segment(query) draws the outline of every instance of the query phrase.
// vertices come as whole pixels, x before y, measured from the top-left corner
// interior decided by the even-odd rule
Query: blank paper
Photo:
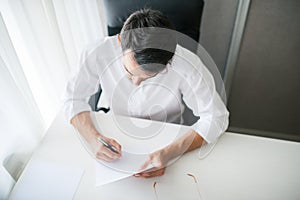
[[[31,166],[27,167],[26,172],[23,177],[21,175],[22,180],[19,184],[17,183],[9,199],[16,200],[30,200],[34,199],[53,200],[69,200],[73,199],[75,193],[80,182],[81,178],[83,174],[83,169],[77,167],[59,164],[43,161],[31,163]]]

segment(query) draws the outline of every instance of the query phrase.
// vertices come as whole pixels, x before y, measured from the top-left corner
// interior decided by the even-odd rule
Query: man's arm
[[[95,127],[91,119],[89,110],[78,114],[71,119],[71,123],[78,131],[81,135],[87,142],[90,146],[93,152],[92,152],[96,158],[107,161],[112,161],[119,158],[121,155],[121,145],[119,144],[114,140],[110,138],[108,138],[99,133]],[[103,139],[105,141],[117,148],[118,152],[120,152],[119,154],[112,152],[101,143],[98,140],[99,137]]]
[[[98,136],[99,138],[100,134],[96,129],[91,119],[89,111],[85,111],[78,114],[71,119],[71,123],[79,132],[88,143],[94,143],[97,138]]]
[[[168,155],[168,158],[169,160],[183,154],[198,148],[201,147],[201,146],[204,141],[204,140],[195,130],[191,130],[188,132],[180,138],[166,147],[164,149],[166,155]]]
[[[79,61],[78,72],[68,82],[66,90],[64,96],[64,111],[67,121],[71,123],[78,131],[83,138],[87,143],[93,154],[93,156],[99,159],[107,161],[111,161],[120,157],[122,153],[118,154],[115,154],[105,147],[98,141],[98,137],[100,137],[107,142],[114,146],[121,152],[121,146],[117,142],[112,139],[104,137],[101,133],[98,132],[93,123],[90,116],[90,112],[91,108],[87,101],[90,96],[96,92],[100,83],[99,72],[99,67],[102,63],[97,59],[97,52],[92,48],[90,49],[85,49],[82,53]]]

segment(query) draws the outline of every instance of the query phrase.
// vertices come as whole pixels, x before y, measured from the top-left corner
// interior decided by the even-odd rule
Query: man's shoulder
[[[186,48],[182,47],[181,45],[177,45],[174,56],[171,63],[172,63],[172,65],[173,69],[182,74],[189,75],[191,75],[195,73],[195,70],[198,70],[197,71],[203,67],[205,67],[204,66],[201,60],[198,55],[197,55]]]
[[[117,39],[116,35],[114,36],[107,36],[92,42],[92,43],[87,44],[84,49],[88,54],[95,52],[101,53],[101,55],[109,54],[113,53],[110,51],[116,51],[118,47],[117,44]]]

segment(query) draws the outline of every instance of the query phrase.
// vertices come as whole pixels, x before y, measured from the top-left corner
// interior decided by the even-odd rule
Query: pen
[[[98,137],[98,141],[102,143],[105,147],[109,149],[113,152],[119,154],[119,153],[115,147],[110,145],[110,144],[103,140],[102,138]]]

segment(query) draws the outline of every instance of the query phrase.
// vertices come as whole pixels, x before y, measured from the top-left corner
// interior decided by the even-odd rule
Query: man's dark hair
[[[121,46],[123,52],[128,49],[133,50],[134,54],[135,61],[141,66],[143,70],[156,73],[161,71],[165,69],[166,65],[169,63],[173,56],[175,51],[177,42],[176,39],[176,35],[172,24],[167,17],[157,10],[146,9],[142,9],[131,14],[127,19],[124,24],[120,34],[121,38]]]

